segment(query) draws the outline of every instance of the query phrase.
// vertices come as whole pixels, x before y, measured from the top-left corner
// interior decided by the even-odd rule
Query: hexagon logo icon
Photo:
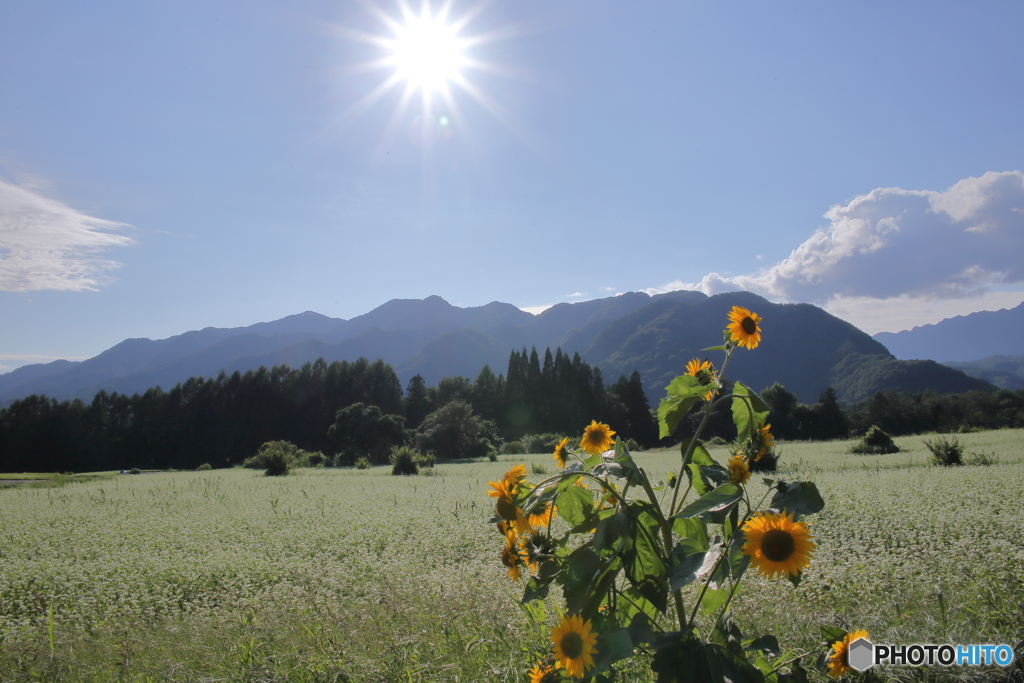
[[[874,665],[873,656],[874,645],[865,638],[861,637],[853,641],[848,647],[847,656],[848,665],[853,669],[857,671],[862,672],[870,668]]]

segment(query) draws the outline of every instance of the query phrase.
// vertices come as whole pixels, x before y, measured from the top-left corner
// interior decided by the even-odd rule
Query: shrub
[[[372,465],[368,458],[364,457],[357,458],[354,464],[355,468],[362,470],[370,469]]]
[[[138,468],[133,468],[129,470],[128,469],[128,474],[141,474],[141,470]]]
[[[527,454],[528,452],[521,441],[510,441],[503,444],[499,450],[500,454],[505,455],[512,455]]]
[[[392,449],[389,459],[392,466],[392,475],[417,475],[419,471],[416,459],[419,454],[415,449],[409,446],[397,446]]]
[[[212,466],[208,463],[203,463],[196,468],[197,471],[207,471],[212,470]]]
[[[635,440],[631,438],[624,439],[624,445],[627,450],[631,452],[635,452],[641,450],[639,443]]]
[[[963,464],[963,459],[964,447],[955,437],[948,439],[943,435],[932,441],[925,440],[924,444],[932,454],[932,460],[933,464],[944,466],[958,466]]]
[[[727,445],[728,442],[720,436],[715,436],[709,439],[707,443],[713,445],[720,446]]]
[[[531,463],[531,470],[533,474],[540,475],[547,474],[548,470],[543,464],[539,463]]]
[[[292,461],[284,451],[277,450],[268,454],[265,459],[266,465],[265,476],[283,476],[288,475],[292,467]]]
[[[987,466],[999,464],[999,460],[995,453],[975,452],[970,452],[966,460],[966,464],[974,466]]]
[[[856,444],[851,448],[851,452],[855,454],[887,454],[900,452],[900,448],[894,443],[891,436],[877,426],[872,426],[868,430],[860,443]]]
[[[416,455],[414,457],[414,461],[417,466],[425,468],[433,468],[435,465],[437,460],[436,455],[432,452],[425,452],[416,451]]]

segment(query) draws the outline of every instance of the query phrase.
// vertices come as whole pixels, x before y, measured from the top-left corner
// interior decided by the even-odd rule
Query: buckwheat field
[[[54,488],[0,489],[0,681],[526,681],[526,664],[551,649],[548,632],[561,607],[554,591],[543,608],[521,608],[522,587],[508,579],[497,559],[503,540],[487,522],[494,512],[485,490],[514,463],[553,469],[550,453],[494,462],[438,465],[428,476],[391,476],[389,467],[364,470],[307,469],[283,478],[243,469],[130,475]],[[784,648],[821,649],[812,638],[822,624],[867,630],[881,642],[1019,643],[1024,633],[1024,431],[1007,430],[961,435],[967,450],[993,455],[994,465],[943,467],[930,465],[922,436],[897,439],[904,452],[883,456],[852,456],[849,442],[780,444],[781,478],[813,477],[828,505],[809,524],[818,548],[799,588],[752,576],[732,603],[751,635],[770,622]],[[655,479],[678,467],[678,450],[636,454],[636,461]],[[637,651],[635,666],[624,666],[623,680],[651,680],[644,653]],[[921,676],[909,670],[890,672],[895,677]],[[712,456],[724,463],[725,450],[712,450]]]

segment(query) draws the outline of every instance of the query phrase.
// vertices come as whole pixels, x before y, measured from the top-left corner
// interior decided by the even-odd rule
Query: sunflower
[[[557,507],[550,502],[546,502],[537,512],[529,515],[528,522],[531,527],[536,528],[546,527],[550,525],[554,515],[557,511]]]
[[[565,437],[559,442],[554,451],[553,457],[560,468],[564,469],[567,463],[569,456],[567,445],[569,441],[569,437]]]
[[[554,683],[561,681],[561,677],[557,670],[550,665],[539,662],[529,671],[530,683]]]
[[[508,575],[511,580],[519,582],[521,576],[520,567],[527,565],[526,558],[526,553],[517,539],[515,532],[510,531],[506,536],[506,540],[505,545],[501,552],[501,561],[508,569]]]
[[[750,556],[752,564],[763,574],[771,578],[778,574],[798,575],[810,562],[810,556],[816,546],[812,541],[806,525],[801,522],[794,522],[792,513],[786,515],[783,509],[783,514],[769,513],[756,513],[753,519],[746,522],[743,527],[746,541],[742,549],[743,553]]]
[[[695,377],[701,385],[708,385],[714,378],[714,366],[710,361],[706,360],[702,361],[696,358],[691,360],[687,364],[685,374]],[[704,399],[710,402],[715,390],[713,389],[705,393]]]
[[[617,433],[610,429],[609,425],[592,420],[592,424],[585,428],[585,432],[580,442],[580,446],[587,452],[593,454],[600,454],[611,448],[615,444],[611,436]]]
[[[767,453],[769,449],[774,448],[774,441],[773,436],[770,432],[771,424],[767,423],[756,429],[755,437],[755,441],[760,443],[756,456],[753,460],[758,461]]]
[[[858,630],[846,633],[843,639],[831,644],[832,652],[828,655],[827,662],[828,673],[834,678],[839,678],[850,669],[848,659],[848,651],[850,644],[860,638],[868,639],[869,637],[867,630]]]
[[[761,340],[761,331],[757,324],[761,322],[760,316],[742,307],[734,306],[728,316],[730,323],[727,327],[727,331],[731,334],[731,341],[752,350],[758,346]]]
[[[557,666],[565,669],[568,674],[576,678],[582,678],[587,670],[594,667],[592,654],[595,653],[596,635],[591,632],[591,624],[589,620],[584,621],[580,615],[565,616],[561,623],[552,633],[553,651]]]
[[[517,492],[520,482],[526,478],[526,471],[525,464],[521,464],[514,467],[503,476],[503,482],[512,490],[513,494]]]
[[[730,458],[728,462],[728,466],[730,474],[730,480],[732,483],[745,484],[751,475],[750,471],[741,453],[737,453]]]
[[[495,505],[496,514],[504,520],[515,523],[516,531],[520,534],[530,533],[531,529],[527,518],[520,507],[516,503],[516,496],[520,480],[509,476],[521,468],[523,478],[525,478],[525,466],[519,465],[504,476],[501,482],[489,482],[492,490],[488,492],[488,496],[497,498]],[[499,526],[499,531],[504,532]]]

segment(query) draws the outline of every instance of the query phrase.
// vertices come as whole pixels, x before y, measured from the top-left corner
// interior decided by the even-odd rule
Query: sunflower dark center
[[[795,543],[792,535],[784,530],[774,529],[765,533],[762,540],[761,547],[763,553],[766,558],[773,562],[781,562],[785,561],[791,557],[795,548]]]
[[[562,636],[559,644],[562,652],[566,658],[575,659],[581,656],[583,651],[583,640],[581,635],[576,632],[569,632]]]
[[[751,335],[755,334],[757,329],[754,320],[750,317],[745,317],[740,323],[741,327],[746,334]]]

